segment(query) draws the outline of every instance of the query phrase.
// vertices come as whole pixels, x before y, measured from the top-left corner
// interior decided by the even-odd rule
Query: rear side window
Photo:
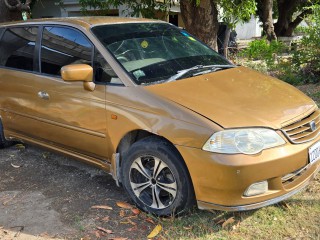
[[[2,38],[0,45],[0,66],[2,66],[24,70],[33,71],[33,64],[34,58],[35,44],[37,36],[37,32],[38,28],[36,27],[18,27],[14,28],[10,28],[6,30]]]
[[[63,27],[55,27],[45,27],[43,31],[41,50],[41,72],[52,75],[60,75],[60,71],[63,66],[71,64],[87,64],[92,66],[92,53],[93,49],[92,45],[86,37],[79,31],[71,28]]]

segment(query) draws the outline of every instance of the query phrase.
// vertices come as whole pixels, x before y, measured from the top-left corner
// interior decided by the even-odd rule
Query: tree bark
[[[267,37],[268,41],[276,40],[277,38],[276,34],[274,30],[273,19],[272,12],[273,14],[273,0],[262,0],[262,7],[263,5],[262,12],[262,16],[263,30],[265,34]]]
[[[294,21],[292,21],[292,17],[294,13],[297,9],[298,5],[301,4],[300,0],[278,0],[277,6],[279,15],[278,18],[277,23],[274,24],[275,32],[277,36],[285,36],[289,37],[292,36],[293,30],[300,24],[303,19],[307,14],[307,11],[304,11],[302,15],[301,13]]]
[[[30,11],[30,6],[31,0],[27,0],[25,4],[22,4],[20,0],[0,0],[0,22],[16,21],[21,20],[22,20],[22,11]]]
[[[218,19],[218,15],[217,4],[215,0],[201,0],[199,7],[196,5],[195,0],[180,0],[180,6],[182,18],[185,25],[187,31],[194,35],[202,41],[217,51],[217,35],[219,26]]]

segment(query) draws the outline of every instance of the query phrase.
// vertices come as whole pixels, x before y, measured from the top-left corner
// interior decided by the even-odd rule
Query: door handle
[[[38,93],[38,97],[45,100],[49,100],[49,94],[48,93],[43,91],[39,91]]]

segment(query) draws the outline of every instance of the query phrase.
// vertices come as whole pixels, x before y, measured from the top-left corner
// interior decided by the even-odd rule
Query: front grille
[[[289,125],[282,128],[283,133],[285,134],[292,143],[302,143],[310,141],[316,138],[320,132],[320,111],[318,110],[316,111],[310,115],[294,123]],[[315,129],[312,129],[312,125],[315,126]]]

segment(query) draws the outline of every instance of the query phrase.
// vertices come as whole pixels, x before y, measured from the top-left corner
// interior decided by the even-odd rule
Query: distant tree
[[[227,56],[228,46],[231,30],[235,29],[237,24],[239,23],[248,22],[251,18],[251,16],[255,14],[256,10],[256,4],[255,0],[219,0],[219,2],[218,6],[220,10],[219,12],[222,20],[227,26],[223,42],[224,44],[223,48],[224,50],[224,56]]]
[[[274,40],[278,37],[286,36],[288,37],[292,36],[294,30],[308,15],[312,14],[312,9],[307,7],[309,7],[315,4],[319,4],[320,0],[257,0],[257,14],[263,24],[263,31],[269,41]]]
[[[13,21],[22,20],[22,12],[30,12],[30,5],[32,1],[33,0],[27,0],[23,2],[22,2],[19,0],[1,0],[0,3],[0,22]]]

